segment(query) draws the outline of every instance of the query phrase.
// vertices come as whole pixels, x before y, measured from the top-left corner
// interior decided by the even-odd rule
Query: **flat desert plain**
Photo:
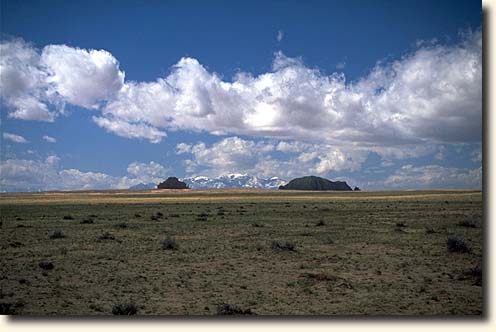
[[[430,191],[318,192],[254,190],[228,190],[64,192],[0,194],[1,228],[0,237],[1,253],[0,308],[3,313],[25,315],[101,315],[124,314],[153,315],[221,315],[225,314],[282,315],[481,315],[483,310],[482,266],[483,236],[483,201],[481,191],[446,190]]]

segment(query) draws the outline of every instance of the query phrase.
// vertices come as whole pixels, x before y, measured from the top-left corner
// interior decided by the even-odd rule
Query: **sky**
[[[191,1],[0,1],[0,106],[1,110],[0,191],[22,191],[126,188],[139,183],[158,182],[169,176],[188,177],[201,175],[213,177],[234,172],[265,178],[276,177],[286,180],[305,175],[316,175],[370,189],[482,188],[482,10],[480,1]]]

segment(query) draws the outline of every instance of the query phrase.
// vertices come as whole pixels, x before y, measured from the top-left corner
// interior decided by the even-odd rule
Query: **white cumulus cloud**
[[[122,137],[131,138],[148,139],[152,143],[159,143],[163,137],[167,137],[166,133],[154,127],[141,123],[130,123],[120,119],[97,117],[93,116],[93,121],[101,127]]]
[[[51,99],[47,82],[47,74],[40,64],[40,55],[32,46],[19,39],[15,39],[7,42],[0,42],[0,96],[3,102],[10,110],[9,117],[26,120],[31,120],[52,122],[57,114],[55,110],[49,110],[49,103],[57,104],[57,100]]]
[[[132,162],[134,163],[129,164],[127,170],[128,174],[138,179],[142,182],[148,183],[151,182],[155,182],[159,179],[163,179],[167,177],[171,169],[164,167],[164,166],[153,161],[152,161],[147,164],[145,163]]]
[[[116,178],[106,174],[95,172],[84,172],[75,169],[59,170],[59,158],[54,155],[50,155],[44,160],[8,159],[0,164],[0,189],[3,191],[35,191],[58,190],[108,189],[113,188],[118,180]]]
[[[75,169],[68,169],[66,170],[62,170],[57,173],[57,178],[61,183],[45,183],[46,187],[50,190],[93,190],[116,189],[117,178],[100,172],[85,172]]]
[[[63,111],[64,102],[101,111],[94,119],[95,123],[108,131],[127,138],[142,138],[154,143],[160,142],[168,130],[192,130],[213,133],[312,141],[340,146],[352,143],[371,148],[401,147],[407,144],[425,145],[481,141],[482,99],[482,33],[478,31],[465,33],[460,44],[444,45],[437,43],[419,44],[417,50],[391,62],[377,64],[369,74],[353,82],[347,82],[344,73],[326,74],[315,68],[307,67],[301,59],[287,57],[280,52],[276,53],[272,71],[255,76],[249,73],[239,73],[230,82],[209,71],[196,59],[187,57],[180,59],[168,75],[151,82],[139,82],[125,81],[117,60],[105,50],[85,50],[64,45],[48,45],[40,52],[20,40],[2,42],[2,94],[3,101],[10,108],[9,116],[24,119],[52,121],[56,115]]]
[[[63,190],[126,189],[133,185],[141,183],[158,183],[164,179],[167,175],[168,169],[162,165],[154,162],[144,163],[132,162],[128,167],[126,176],[114,176],[100,172],[84,171],[76,169],[61,169],[59,163],[60,159],[55,155],[51,155],[44,159],[38,160],[16,159],[8,159],[0,163],[0,191],[38,191]]]
[[[191,153],[193,159],[187,159],[186,164],[188,173],[198,173],[217,176],[227,173],[247,173],[262,177],[268,177],[277,176],[285,178],[310,174],[326,175],[333,171],[339,171],[346,170],[350,171],[357,170],[365,161],[368,154],[367,150],[353,149],[346,149],[324,144],[313,144],[294,141],[281,141],[277,142],[244,140],[238,137],[229,137],[209,146],[202,142],[195,144],[181,143],[177,145],[177,154]],[[283,152],[283,156],[274,157],[274,152]]]
[[[469,188],[481,188],[482,182],[482,168],[468,169],[444,167],[437,165],[416,166],[410,165],[404,165],[393,174],[387,177],[382,186],[394,188],[444,188],[458,188],[462,187]]]
[[[56,138],[46,135],[45,135],[41,138],[47,142],[51,143],[55,143],[57,142]]]
[[[97,108],[99,101],[112,99],[114,94],[121,89],[124,81],[124,73],[120,71],[118,61],[108,52],[104,50],[87,50],[71,47],[64,45],[48,45],[42,50],[41,57],[42,64],[46,66],[47,74],[47,81],[64,100],[72,104],[88,108]]]
[[[22,136],[5,132],[3,134],[3,138],[10,141],[17,143],[28,143],[28,141]]]
[[[453,46],[435,45],[421,48],[415,52],[391,63],[377,65],[369,75],[354,83],[347,83],[343,73],[326,75],[315,69],[306,67],[300,59],[289,58],[280,53],[276,54],[272,71],[255,77],[248,73],[239,73],[232,82],[224,81],[216,74],[208,72],[195,58],[182,58],[167,77],[148,83],[126,83],[115,100],[111,100],[102,111],[105,118],[132,123],[143,123],[149,128],[190,129],[218,134],[230,133],[264,137],[273,137],[312,140],[337,144],[355,142],[371,146],[396,146],[406,144],[423,144],[427,142],[462,142],[480,141],[481,131],[481,95],[482,91],[481,44],[481,33],[475,32],[467,35],[462,43]]]
[[[43,160],[8,159],[0,163],[0,191],[30,191],[47,190],[51,187],[46,184],[60,184],[56,168],[58,161],[57,156],[50,156]]]

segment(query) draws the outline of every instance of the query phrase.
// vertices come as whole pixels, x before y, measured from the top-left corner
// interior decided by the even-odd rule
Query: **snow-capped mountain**
[[[191,177],[182,179],[182,181],[189,185],[190,188],[195,189],[222,188],[247,188],[270,189],[276,189],[281,185],[287,184],[286,182],[276,177],[268,178],[260,178],[246,174],[228,174],[213,178],[202,176]]]

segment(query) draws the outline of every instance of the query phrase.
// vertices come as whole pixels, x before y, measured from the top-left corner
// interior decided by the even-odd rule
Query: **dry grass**
[[[15,314],[36,315],[112,315],[116,305],[132,303],[141,315],[211,315],[239,310],[264,315],[273,314],[296,315],[336,315],[357,314],[380,315],[479,315],[482,311],[482,283],[465,273],[482,261],[482,227],[460,227],[459,223],[466,219],[482,226],[482,194],[475,191],[352,192],[343,193],[218,190],[210,192],[189,190],[184,192],[173,191],[58,193],[0,195],[1,246],[0,259],[0,303],[24,305],[15,308]],[[445,248],[449,237],[463,238],[472,251],[454,255]],[[270,246],[273,241],[296,244],[297,251],[275,250]],[[180,244],[179,250],[163,250],[161,240],[172,238]],[[58,229],[67,237],[50,240],[46,235]],[[158,222],[147,217],[158,211],[169,217]],[[90,213],[98,216],[92,225],[80,224]],[[40,261],[54,264],[52,269],[39,268]],[[100,240],[107,232],[120,241]],[[208,221],[196,220],[200,214],[208,214]],[[319,220],[325,220],[325,227],[314,227]],[[406,225],[401,232],[395,231],[397,224]],[[216,214],[221,205],[223,214]],[[69,214],[73,219],[63,220]],[[128,227],[115,227],[121,223]]]

